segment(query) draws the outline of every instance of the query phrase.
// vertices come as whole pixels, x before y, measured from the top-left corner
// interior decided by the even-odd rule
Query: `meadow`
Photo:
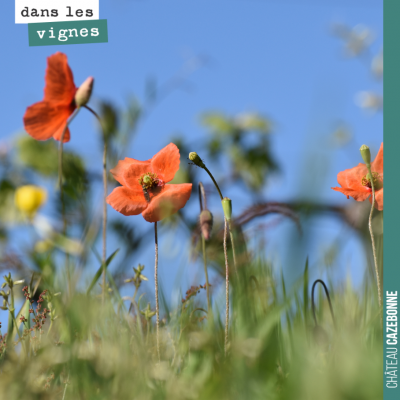
[[[58,51],[47,59],[44,99],[28,107],[23,117],[25,130],[15,142],[15,148],[0,148],[0,269],[3,275],[1,312],[9,319],[0,329],[0,392],[3,399],[329,399],[377,399],[382,397],[382,341],[380,287],[382,276],[383,149],[372,156],[368,147],[350,149],[359,159],[354,168],[337,171],[340,188],[333,188],[353,198],[343,205],[295,199],[287,202],[257,200],[270,175],[280,168],[272,151],[272,127],[268,118],[255,112],[236,115],[205,113],[201,119],[208,136],[193,148],[189,137],[174,137],[170,143],[160,143],[159,152],[147,160],[130,158],[126,151],[147,109],[134,100],[125,109],[104,101],[92,106],[93,77],[77,88],[66,56]],[[331,214],[361,241],[365,254],[361,284],[356,287],[346,275],[337,280],[327,260],[318,280],[310,278],[310,257],[298,261],[299,278],[293,279],[264,252],[262,220],[277,215],[276,225],[288,220],[301,238],[309,222]],[[178,301],[171,301],[172,288],[158,277],[158,262],[166,256],[159,240],[179,241],[190,237],[184,250],[198,270],[193,285],[180,292]],[[79,117],[85,112],[93,117],[104,156],[95,168],[86,164],[84,156],[68,148],[68,141],[79,140]],[[222,196],[231,186],[252,195],[253,204],[242,211],[235,209],[235,199]],[[144,248],[154,248],[154,265],[142,265],[140,252]],[[135,228],[136,219],[148,221],[144,232]],[[109,219],[110,206],[125,217]],[[52,219],[40,213],[46,207]],[[246,229],[260,222],[257,230]],[[21,243],[16,252],[16,239]],[[337,257],[336,250],[329,257]]]

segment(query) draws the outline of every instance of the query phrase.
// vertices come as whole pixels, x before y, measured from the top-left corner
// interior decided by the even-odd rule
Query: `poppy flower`
[[[171,143],[147,161],[141,161],[130,158],[126,158],[119,161],[116,167],[110,171],[114,177],[122,186],[115,188],[107,198],[107,203],[112,206],[115,210],[126,216],[142,214],[145,220],[149,222],[157,222],[183,208],[191,195],[192,184],[165,184],[172,180],[179,168],[180,158],[179,150],[175,144]]]
[[[77,107],[75,99],[78,88],[74,85],[73,75],[68,63],[66,54],[58,52],[47,58],[47,68],[45,78],[44,99],[28,107],[23,118],[26,132],[36,140],[47,140],[52,137],[60,142],[62,133],[69,118]],[[70,132],[68,128],[64,135],[63,143],[70,141]],[[89,83],[90,89],[93,84],[93,78],[89,77],[83,86]]]
[[[331,189],[341,192],[347,196],[347,198],[352,197],[357,201],[364,201],[369,197],[370,204],[372,204],[372,193],[371,182],[368,176],[368,170],[365,164],[359,163],[357,167],[340,172],[337,177],[338,182],[342,187],[334,187]],[[375,189],[375,206],[379,211],[383,210],[383,142],[375,159],[371,164],[371,169],[374,187]]]

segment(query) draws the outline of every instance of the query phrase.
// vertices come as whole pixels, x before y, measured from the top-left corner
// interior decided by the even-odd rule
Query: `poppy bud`
[[[202,234],[205,239],[205,240],[209,240],[210,237],[213,224],[213,217],[210,211],[208,210],[203,210],[200,214],[200,226]]]
[[[85,106],[89,101],[91,96],[92,91],[94,82],[94,78],[92,77],[88,77],[81,86],[80,86],[76,92],[75,97],[75,103],[77,107]]]
[[[225,217],[229,221],[231,220],[232,212],[232,200],[226,197],[222,200],[222,205]]]
[[[15,193],[15,204],[18,209],[23,213],[27,214],[29,217],[33,217],[37,211],[42,205],[46,200],[47,194],[45,190],[39,187],[32,185],[27,185],[18,188]]]
[[[196,165],[202,168],[206,167],[205,166],[202,160],[198,155],[196,152],[193,152],[189,153],[189,159]]]
[[[363,159],[366,164],[369,165],[371,162],[371,156],[369,147],[365,145],[362,145],[360,149],[360,152]]]

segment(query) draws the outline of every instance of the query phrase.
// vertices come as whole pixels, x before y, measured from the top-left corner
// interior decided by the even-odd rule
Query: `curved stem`
[[[224,345],[225,357],[227,354],[228,339],[229,325],[229,266],[228,262],[227,245],[227,220],[225,217],[224,220],[225,224],[224,229],[224,238],[223,242],[225,261],[225,270],[226,278],[225,276],[226,296],[226,305],[225,326],[225,341]]]
[[[316,317],[315,309],[314,292],[317,283],[320,283],[324,288],[328,301],[331,313],[332,319],[335,327],[336,329],[336,323],[329,293],[328,289],[325,283],[321,279],[317,279],[313,284],[311,292],[312,311],[314,320],[316,326],[318,325]]]
[[[157,350],[158,362],[160,362],[160,354],[159,333],[159,307],[158,286],[158,243],[157,226],[157,222],[154,223],[155,237],[155,273],[154,277],[155,281],[155,289],[156,311],[156,332]]]
[[[102,285],[103,283],[102,298],[102,304],[104,305],[105,300],[106,284],[106,240],[107,218],[107,203],[106,201],[108,189],[107,188],[107,140],[105,130],[100,117],[95,111],[86,105],[83,107],[93,114],[99,123],[102,130],[104,146],[103,151],[103,215],[102,238],[103,248],[102,252],[103,274],[103,278]]]
[[[236,274],[237,276],[237,271],[236,256],[235,249],[234,238],[232,232],[232,224],[230,220],[229,222],[230,238],[231,242],[233,255],[234,263]],[[204,167],[203,167],[207,173],[208,173],[212,180],[220,196],[221,200],[221,202],[224,198],[220,189],[217,183],[212,174],[206,166],[204,164]],[[201,199],[200,202],[201,204]]]
[[[223,200],[223,196],[219,187],[216,181],[211,173],[208,168],[204,165],[204,168],[205,170],[209,175],[217,189],[218,192],[220,196],[221,200]]]
[[[381,289],[379,271],[376,254],[376,250],[374,236],[372,226],[372,217],[374,209],[375,203],[375,191],[372,172],[371,171],[371,165],[367,164],[368,171],[371,184],[372,194],[372,203],[368,221],[369,231],[370,233],[372,246],[374,263],[375,270],[377,283],[378,295],[379,309],[380,315],[381,325],[383,324],[382,315],[382,308]]]

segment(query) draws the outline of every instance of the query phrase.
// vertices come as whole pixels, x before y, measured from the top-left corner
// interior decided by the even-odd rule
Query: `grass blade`
[[[89,295],[91,291],[96,284],[102,273],[103,269],[103,268],[107,268],[108,266],[119,251],[119,249],[118,249],[115,251],[109,256],[105,263],[105,266],[102,264],[97,271],[93,278],[91,283],[88,288],[86,294]],[[99,258],[97,253],[98,252],[94,251],[97,258]],[[100,261],[101,263],[101,258]]]

